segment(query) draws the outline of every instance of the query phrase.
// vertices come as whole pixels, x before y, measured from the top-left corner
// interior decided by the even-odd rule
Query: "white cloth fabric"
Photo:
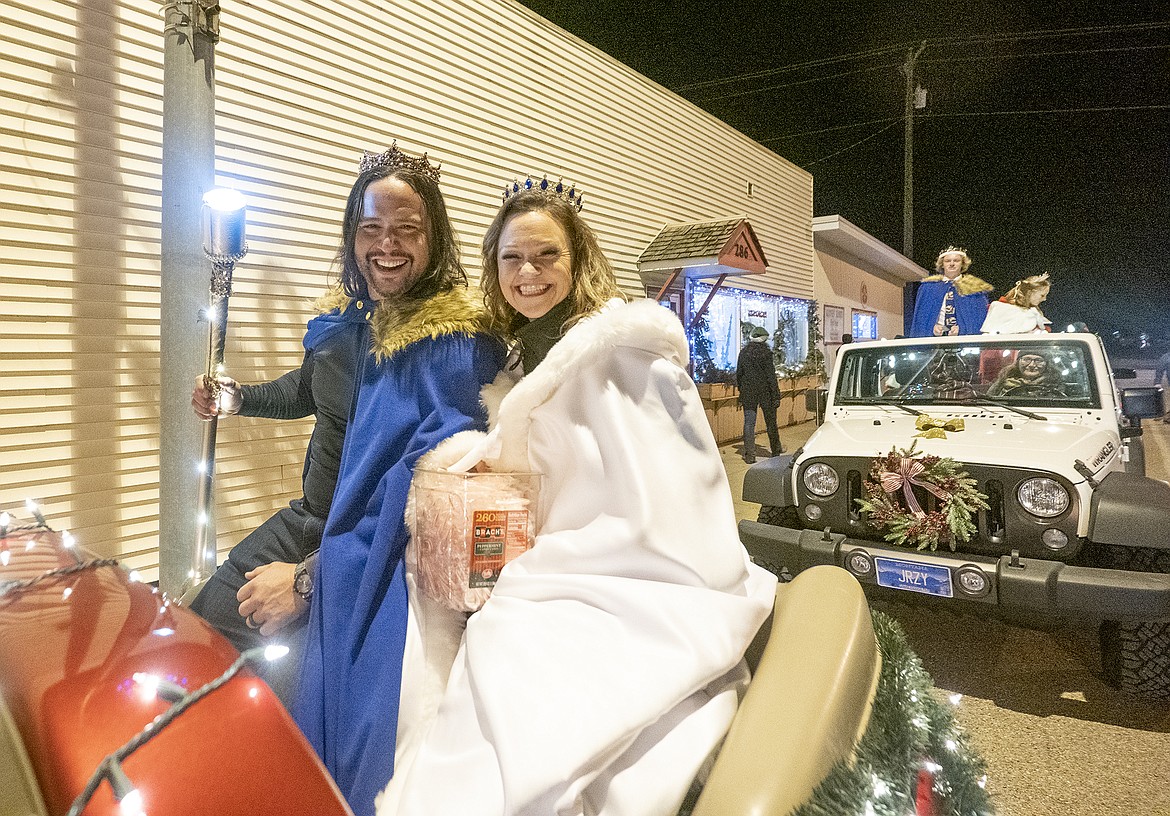
[[[676,317],[652,301],[612,305],[571,329],[540,365],[504,396],[488,436],[462,433],[435,455],[466,468],[485,458],[494,470],[533,470],[544,473],[535,547],[505,566],[490,600],[468,620],[438,713],[432,717],[425,704],[401,708],[396,772],[380,802],[378,816],[595,814],[639,816],[675,814],[689,786],[729,727],[748,675],[741,656],[774,604],[775,576],[751,564],[738,538],[728,482],[696,389],[686,372],[687,344]],[[405,686],[427,672],[404,671]],[[426,651],[408,646],[408,662]]]
[[[1038,307],[1022,307],[1002,301],[992,301],[989,306],[987,316],[981,328],[981,333],[1035,333],[1048,331],[1047,327],[1051,322],[1043,314]]]

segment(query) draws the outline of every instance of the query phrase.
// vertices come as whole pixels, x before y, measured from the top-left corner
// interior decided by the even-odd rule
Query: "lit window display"
[[[734,380],[734,372],[739,352],[753,328],[761,326],[769,332],[777,366],[779,372],[801,368],[809,357],[809,317],[812,301],[778,296],[724,286],[717,290],[698,321],[693,318],[711,294],[712,285],[701,281],[688,280],[686,297],[691,351],[696,382],[712,382]]]

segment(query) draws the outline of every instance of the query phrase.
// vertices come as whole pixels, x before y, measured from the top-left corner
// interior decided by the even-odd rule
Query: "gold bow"
[[[915,497],[912,488],[916,485],[922,487],[944,502],[949,498],[950,494],[932,483],[916,478],[925,470],[925,466],[918,460],[906,455],[901,460],[897,471],[882,471],[879,476],[881,487],[885,493],[894,493],[901,487],[908,508],[913,515],[918,518],[923,518],[925,514]]]
[[[962,418],[944,420],[921,414],[916,420],[916,427],[921,433],[915,434],[915,437],[947,439],[945,431],[959,432],[964,430],[965,424]]]

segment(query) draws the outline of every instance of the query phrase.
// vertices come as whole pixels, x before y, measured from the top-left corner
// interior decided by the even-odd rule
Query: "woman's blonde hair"
[[[1036,292],[1051,286],[1048,273],[1044,273],[1017,281],[1014,287],[1005,295],[1004,300],[1009,303],[1021,307],[1028,307],[1030,298]]]
[[[503,204],[488,228],[482,246],[483,272],[480,285],[491,329],[510,338],[526,319],[507,302],[500,287],[498,259],[499,244],[504,227],[513,216],[529,212],[544,212],[563,229],[569,241],[571,286],[567,299],[571,307],[563,328],[567,329],[583,317],[596,311],[609,299],[625,297],[617,285],[613,268],[602,252],[595,234],[581,218],[573,205],[561,198],[536,190],[526,190],[511,195]]]

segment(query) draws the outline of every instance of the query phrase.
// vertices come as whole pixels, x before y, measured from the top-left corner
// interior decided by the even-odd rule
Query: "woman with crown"
[[[1048,273],[1020,279],[1005,296],[990,304],[987,316],[981,328],[981,333],[1041,333],[1049,331],[1050,321],[1044,316],[1039,307],[1047,298],[1051,286]]]
[[[729,726],[748,675],[742,655],[774,603],[775,577],[751,563],[737,536],[731,493],[695,386],[687,374],[688,344],[677,317],[651,300],[625,302],[593,232],[580,218],[577,191],[545,182],[513,186],[484,237],[482,290],[490,320],[515,343],[509,365],[483,393],[490,417],[488,434],[468,431],[443,442],[419,467],[542,473],[534,546],[504,566],[491,595],[460,631],[448,616],[427,611],[425,599],[412,597],[413,631],[427,657],[404,672],[395,773],[379,804],[379,816],[394,814],[674,814]]]
[[[991,285],[968,272],[972,262],[966,250],[950,245],[940,253],[935,264],[936,274],[924,278],[917,291],[909,334],[912,337],[923,337],[968,334],[978,334],[988,311],[988,293],[994,289]]]

